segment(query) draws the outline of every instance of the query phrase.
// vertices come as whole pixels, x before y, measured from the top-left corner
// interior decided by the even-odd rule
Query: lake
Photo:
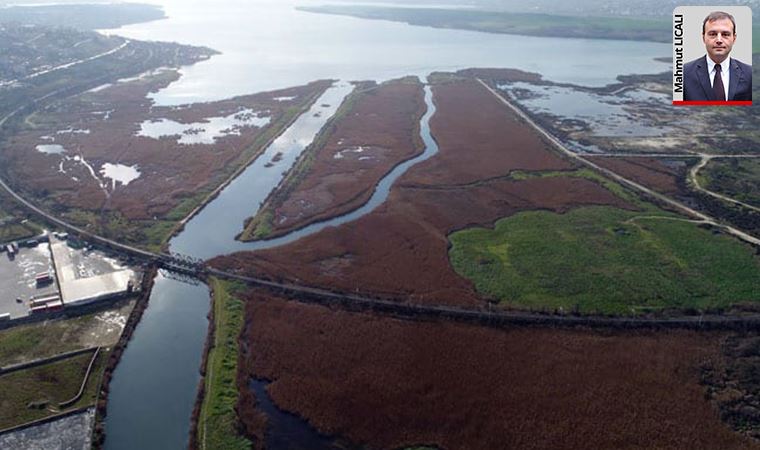
[[[213,2],[169,0],[156,2],[164,6],[170,19],[135,25],[108,32],[136,39],[169,41],[210,47],[223,53],[181,70],[182,78],[152,96],[161,106],[217,100],[240,95],[304,84],[317,79],[341,79],[314,107],[330,104],[319,118],[308,111],[258,160],[245,171],[225,191],[187,224],[186,231],[171,240],[172,248],[209,257],[239,248],[231,239],[243,229],[241,219],[253,213],[300,151],[307,145],[347,92],[346,81],[371,79],[380,81],[413,74],[424,80],[431,71],[451,71],[471,67],[508,67],[538,72],[553,81],[598,87],[613,82],[619,74],[655,73],[669,70],[669,65],[653,59],[671,54],[669,44],[625,41],[544,38],[415,27],[403,24],[300,12],[293,6],[320,4],[316,2],[222,0]],[[145,315],[114,374],[108,405],[106,448],[136,448],[147,449],[186,448],[190,416],[197,386],[200,358],[207,325],[208,289],[204,286],[190,286],[162,278],[158,280]],[[223,216],[235,212],[222,232],[214,227],[213,216]],[[264,167],[277,151],[285,154],[277,167]]]
[[[233,96],[304,84],[317,79],[368,80],[385,80],[406,75],[417,75],[423,78],[432,71],[449,71],[472,67],[508,67],[541,73],[549,80],[592,86],[601,86],[613,82],[619,74],[655,73],[669,70],[669,64],[655,61],[655,57],[671,56],[670,44],[633,41],[546,38],[417,27],[405,24],[302,12],[295,9],[296,5],[315,5],[321,2],[295,2],[291,0],[225,0],[210,2],[195,0],[156,0],[167,12],[169,19],[128,26],[108,32],[136,39],[167,41],[210,47],[223,53],[208,60],[183,69],[181,79],[153,96],[159,104],[168,105],[217,100]]]

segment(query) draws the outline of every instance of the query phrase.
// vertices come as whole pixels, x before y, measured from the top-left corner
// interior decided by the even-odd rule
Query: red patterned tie
[[[724,86],[722,80],[721,72],[721,68],[720,64],[715,64],[715,70],[716,72],[714,77],[713,88],[715,99],[718,101],[726,101]]]

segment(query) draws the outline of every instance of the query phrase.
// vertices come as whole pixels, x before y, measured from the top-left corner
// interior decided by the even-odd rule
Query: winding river
[[[209,291],[206,285],[192,285],[159,275],[144,315],[114,374],[111,384],[106,422],[106,449],[121,449],[178,448],[186,445],[193,403],[200,378],[198,371],[204,339],[206,335]],[[354,220],[371,211],[385,201],[395,180],[414,165],[434,155],[439,150],[430,132],[429,122],[435,110],[430,86],[425,86],[425,100],[427,109],[420,122],[420,133],[426,148],[422,154],[397,166],[379,182],[370,200],[362,207],[345,215],[307,227],[277,239],[245,244],[233,239],[242,221],[235,222],[221,209],[234,205],[241,209],[236,214],[244,219],[248,214],[255,214],[267,194],[276,187],[300,154],[305,149],[351,89],[350,85],[339,83],[329,89],[240,176],[226,187],[215,200],[189,221],[184,231],[171,241],[172,250],[206,258],[231,251],[273,247],[291,242],[329,226],[335,226]],[[282,424],[283,434],[301,426],[302,431],[294,435],[301,439],[312,439],[315,445],[323,440],[300,420],[284,415],[274,424]],[[262,167],[278,152],[283,152],[282,167]],[[315,115],[315,111],[329,110],[330,114]],[[263,387],[256,384],[260,395],[264,395]],[[279,436],[272,442],[281,442],[285,437]]]
[[[200,0],[161,0],[171,18],[109,31],[135,39],[174,41],[207,46],[223,51],[221,55],[182,70],[182,78],[161,91],[151,94],[156,103],[166,105],[215,100],[237,95],[303,84],[318,79],[340,79],[254,162],[186,225],[185,230],[170,242],[173,251],[204,258],[237,251],[267,248],[288,243],[324,228],[351,221],[373,210],[385,200],[394,181],[413,165],[433,155],[438,150],[427,125],[435,110],[430,87],[425,88],[426,113],[421,120],[420,132],[427,149],[421,155],[396,167],[379,183],[369,202],[354,212],[269,241],[241,243],[234,240],[246,218],[253,214],[352,89],[348,81],[363,79],[385,80],[405,75],[427,76],[430,72],[475,67],[514,67],[542,73],[548,79],[592,86],[613,82],[618,74],[653,73],[669,69],[652,58],[671,54],[668,44],[527,37],[416,27],[397,23],[312,14],[294,10],[295,2],[284,0],[222,0],[211,6]],[[206,285],[191,285],[159,275],[142,319],[112,378],[109,397],[105,449],[175,449],[187,447],[191,412],[200,377],[201,355],[208,325],[209,291]],[[276,153],[283,153],[281,161],[271,161]]]
[[[321,101],[334,101],[336,97],[347,94],[351,90],[339,85],[326,92],[315,104],[310,111],[303,115],[279,138],[265,152],[253,165],[221,192],[218,198],[207,206],[188,223],[183,232],[170,242],[173,251],[206,259],[222,254],[270,248],[290,243],[303,237],[316,233],[325,228],[353,221],[370,212],[386,200],[394,182],[412,166],[431,157],[438,151],[438,147],[430,132],[429,121],[435,111],[430,86],[425,86],[425,100],[427,109],[420,122],[420,134],[425,146],[423,153],[398,165],[379,182],[368,202],[356,210],[329,220],[313,224],[276,239],[253,242],[241,242],[233,238],[241,229],[246,218],[256,214],[262,202],[284,177],[285,171],[291,168],[302,151],[310,144],[325,121],[325,117],[315,118],[311,111],[322,108]],[[278,152],[284,152],[283,159],[269,170],[263,167]],[[329,104],[332,113],[338,105]]]

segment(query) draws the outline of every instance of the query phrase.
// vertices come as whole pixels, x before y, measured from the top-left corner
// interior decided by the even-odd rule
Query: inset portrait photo
[[[747,6],[680,6],[674,9],[673,18],[673,105],[722,106],[752,105],[752,10]]]

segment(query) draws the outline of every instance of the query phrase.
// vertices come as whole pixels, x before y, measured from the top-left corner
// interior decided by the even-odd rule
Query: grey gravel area
[[[91,431],[95,416],[95,408],[90,408],[83,412],[72,415],[55,421],[0,435],[0,449],[29,450],[89,450],[91,446]]]

